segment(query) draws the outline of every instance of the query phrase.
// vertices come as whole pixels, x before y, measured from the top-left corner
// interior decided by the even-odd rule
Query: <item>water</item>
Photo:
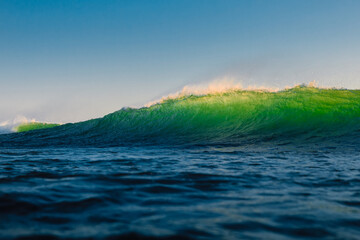
[[[265,152],[245,151],[229,148],[221,149],[211,148],[182,149],[123,147],[115,148],[56,148],[34,149],[0,149],[1,166],[0,171],[0,238],[7,239],[29,236],[34,238],[39,236],[67,238],[86,238],[135,237],[174,237],[194,239],[285,239],[300,238],[357,239],[360,234],[360,158],[357,154],[332,152],[323,150],[304,152],[269,150]]]
[[[26,132],[0,135],[0,239],[7,239],[355,239],[360,237],[360,91],[338,90],[324,90],[313,88],[297,88],[278,93],[236,92],[214,95],[182,97],[169,100],[149,108],[135,109],[124,109],[99,119]]]

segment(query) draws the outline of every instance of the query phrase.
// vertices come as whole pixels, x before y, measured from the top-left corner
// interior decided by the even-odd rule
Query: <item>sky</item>
[[[244,86],[265,86],[279,88],[315,81],[321,86],[360,89],[360,1],[354,0],[306,0],[250,0],[246,1],[236,0],[150,0],[109,0],[105,1],[97,0],[0,0],[0,123],[26,117],[40,121],[65,123],[81,121],[102,116],[127,106],[140,106],[177,91],[186,85],[206,82],[224,78],[235,79]]]

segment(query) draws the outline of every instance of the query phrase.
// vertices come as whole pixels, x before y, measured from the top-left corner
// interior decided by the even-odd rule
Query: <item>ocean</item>
[[[330,89],[301,86],[276,92],[236,90],[213,94],[177,96],[143,108],[125,108],[98,119],[17,133],[0,134],[0,239],[360,239],[360,90]]]

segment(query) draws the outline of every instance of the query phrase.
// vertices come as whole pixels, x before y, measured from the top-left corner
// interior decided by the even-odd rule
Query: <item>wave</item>
[[[61,124],[51,123],[47,123],[36,122],[32,122],[28,123],[24,123],[20,124],[12,129],[16,132],[23,132],[35,130],[44,129],[55,127],[60,125]]]
[[[354,142],[360,134],[360,90],[334,89],[324,89],[306,86],[298,86],[293,88],[279,91],[251,90],[228,89],[223,92],[198,95],[189,94],[170,97],[150,106],[137,109],[125,108],[100,118],[73,124],[66,124],[49,129],[45,129],[22,133],[12,134],[0,137],[0,144],[5,147],[13,144],[22,145],[79,145],[116,146],[132,144],[198,145],[206,145],[210,144],[223,145],[245,145],[263,143],[273,144],[320,143],[338,142],[345,141]]]
[[[43,122],[39,122],[34,119],[29,119],[24,116],[18,115],[15,119],[6,121],[0,122],[0,134],[6,134],[16,132],[24,132],[34,130],[49,128],[61,125],[62,124],[55,123]]]

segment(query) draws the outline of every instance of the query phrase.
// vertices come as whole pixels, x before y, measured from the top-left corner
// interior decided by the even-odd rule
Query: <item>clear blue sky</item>
[[[351,88],[360,88],[360,1],[302,0],[295,1],[263,0],[234,1],[228,0],[183,0],[145,1],[43,0],[1,0],[0,8],[0,122],[20,115],[44,121],[69,122],[98,117],[126,106],[139,106],[169,93],[180,89],[183,85],[210,80],[224,76],[233,76],[245,85],[265,85],[275,87],[289,86],[299,83],[306,83],[316,79],[321,85]]]

